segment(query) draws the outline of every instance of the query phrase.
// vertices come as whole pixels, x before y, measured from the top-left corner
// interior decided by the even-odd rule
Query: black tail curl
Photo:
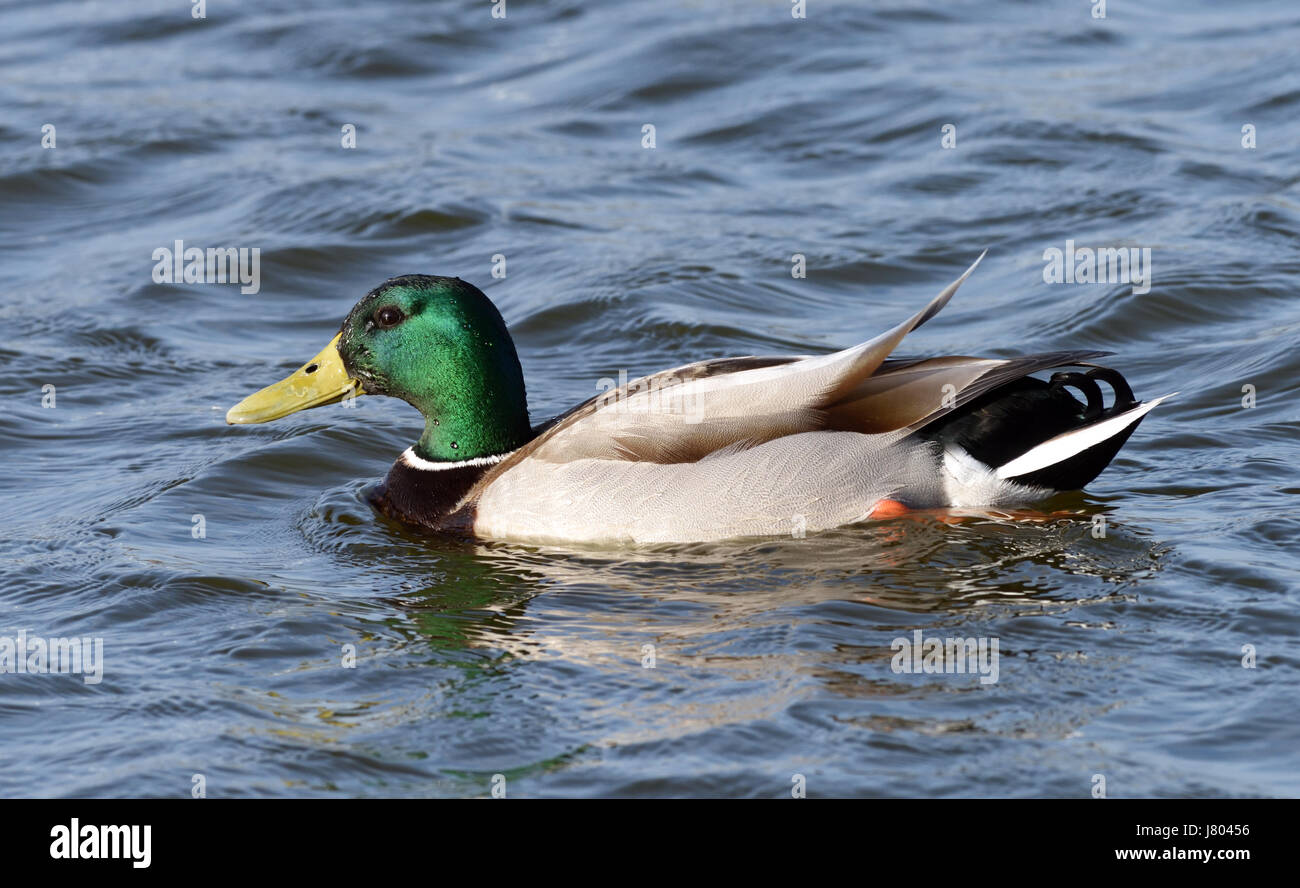
[[[995,388],[917,431],[919,436],[946,446],[957,445],[991,468],[1005,465],[1033,448],[1057,436],[1119,415],[1139,405],[1127,380],[1115,369],[1095,365],[1079,364],[1091,368],[1085,371],[1064,371],[1055,373],[1048,382],[1027,375]],[[1140,418],[1113,435],[1065,460],[1013,479],[1021,483],[1054,490],[1074,490],[1086,486],[1104,470],[1139,424]],[[1105,382],[1113,392],[1109,407],[1098,383]],[[1082,401],[1071,393],[1071,388],[1082,395]]]

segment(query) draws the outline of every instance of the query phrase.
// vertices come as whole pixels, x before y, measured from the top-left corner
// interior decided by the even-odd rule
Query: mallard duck
[[[363,393],[402,398],[425,417],[424,433],[396,461],[371,500],[382,513],[425,528],[477,537],[541,542],[650,543],[809,533],[919,509],[985,509],[1032,503],[1061,490],[1081,489],[1105,468],[1145,415],[1164,398],[1139,404],[1120,372],[1091,363],[1109,352],[1059,351],[1002,359],[955,356],[920,359],[889,357],[903,338],[941,310],[983,257],[917,313],[871,340],[835,353],[813,356],[749,356],[707,360],[660,372],[598,395],[539,425],[530,423],[521,364],[500,312],[478,288],[458,278],[407,274],[387,280],[360,299],[326,348],[291,376],[246,398],[226,414],[228,424],[259,423]],[[1071,366],[1044,381],[1029,374]],[[1098,382],[1112,390],[1108,407]]]

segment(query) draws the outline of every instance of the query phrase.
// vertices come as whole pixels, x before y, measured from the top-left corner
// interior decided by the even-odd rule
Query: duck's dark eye
[[[378,326],[383,327],[393,327],[402,321],[404,316],[398,308],[391,306],[386,306],[377,311],[374,318]]]

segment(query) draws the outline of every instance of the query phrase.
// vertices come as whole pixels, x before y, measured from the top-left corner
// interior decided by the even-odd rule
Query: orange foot
[[[899,501],[891,499],[881,499],[867,515],[869,520],[887,520],[908,515],[919,518],[926,517],[950,524],[957,524],[964,521],[982,519],[993,519],[1023,521],[1048,521],[1064,518],[1079,518],[1083,514],[1079,511],[1063,510],[1048,512],[1025,509],[1008,510],[996,509],[914,509]]]
[[[882,499],[876,504],[868,515],[868,518],[872,520],[879,520],[893,518],[901,516],[911,511],[905,504],[896,500],[888,499]]]
[[[913,520],[933,519],[946,524],[957,524],[966,519],[967,516],[944,509],[913,509],[900,501],[891,499],[882,499],[873,508],[867,516],[869,520],[887,520],[904,517],[908,517]]]

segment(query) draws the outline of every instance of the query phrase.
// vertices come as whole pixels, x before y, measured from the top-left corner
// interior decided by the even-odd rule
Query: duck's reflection
[[[644,645],[713,664],[781,658],[803,660],[813,650],[829,655],[850,636],[856,643],[879,637],[888,653],[888,639],[916,628],[956,627],[1004,616],[1064,612],[1083,604],[1124,595],[1133,582],[1159,569],[1164,552],[1141,529],[1110,520],[1098,537],[1096,515],[1107,515],[1105,504],[1080,498],[1031,521],[1022,516],[920,514],[806,537],[635,550],[579,550],[478,542],[442,542],[436,582],[398,596],[415,629],[437,648],[491,646],[516,657],[544,656],[639,663]],[[1080,584],[1080,576],[1096,578],[1096,583]]]

